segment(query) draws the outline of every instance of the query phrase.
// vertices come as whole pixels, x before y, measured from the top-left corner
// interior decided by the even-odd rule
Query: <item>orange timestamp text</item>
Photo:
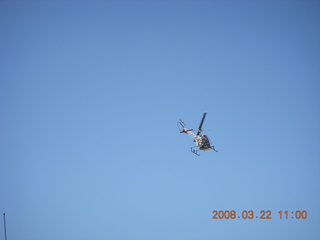
[[[234,210],[224,210],[226,211],[220,210],[216,210],[212,211],[213,214],[212,219],[268,219],[272,219],[273,215],[271,210],[265,210],[257,211],[249,210],[245,210],[238,212]],[[277,212],[276,217],[277,215],[279,219],[307,219],[309,213],[305,210],[287,211],[289,210],[283,211],[281,210]]]

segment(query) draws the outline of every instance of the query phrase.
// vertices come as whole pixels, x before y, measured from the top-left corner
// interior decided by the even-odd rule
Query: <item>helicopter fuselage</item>
[[[212,148],[209,138],[205,135],[196,135],[193,131],[192,133],[192,129],[189,130],[184,127],[183,126],[183,131],[180,132],[182,133],[186,133],[192,137],[196,143],[199,150],[204,150],[202,151],[211,150]]]

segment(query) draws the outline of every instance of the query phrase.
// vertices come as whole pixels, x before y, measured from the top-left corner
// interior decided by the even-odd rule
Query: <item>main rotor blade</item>
[[[207,113],[208,112],[204,112],[203,117],[200,124],[198,129],[197,136],[201,133],[202,129],[202,126]]]

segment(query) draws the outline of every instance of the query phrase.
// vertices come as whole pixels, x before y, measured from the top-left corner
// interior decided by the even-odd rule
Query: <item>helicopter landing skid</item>
[[[191,152],[197,155],[198,156],[199,156],[201,155],[196,152],[198,151],[192,148],[194,147],[191,147]]]
[[[215,152],[219,152],[213,147],[215,146],[211,146],[212,150],[214,150]]]
[[[200,155],[197,150],[194,149],[194,147],[191,147],[191,152],[197,155],[197,156],[201,156]],[[211,146],[211,149],[215,151],[215,152],[219,152],[213,147],[215,146]]]

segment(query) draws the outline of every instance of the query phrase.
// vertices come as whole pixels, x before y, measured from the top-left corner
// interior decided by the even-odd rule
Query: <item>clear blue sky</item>
[[[154,240],[269,239],[320,239],[320,1],[76,1],[11,1],[1,0],[0,5],[0,188],[0,211],[7,214],[7,240],[55,240],[59,239],[96,240],[150,239]],[[189,136],[179,133],[176,123],[181,117],[189,128],[197,128],[204,111],[208,112],[203,128],[219,152],[204,152],[199,158],[189,151],[194,144]],[[272,210],[272,219],[211,219],[213,210],[235,210],[239,216],[243,210],[254,210],[258,215],[261,210]],[[291,218],[291,211],[306,210],[310,214],[306,220]],[[279,219],[279,210],[290,212],[290,219]]]

